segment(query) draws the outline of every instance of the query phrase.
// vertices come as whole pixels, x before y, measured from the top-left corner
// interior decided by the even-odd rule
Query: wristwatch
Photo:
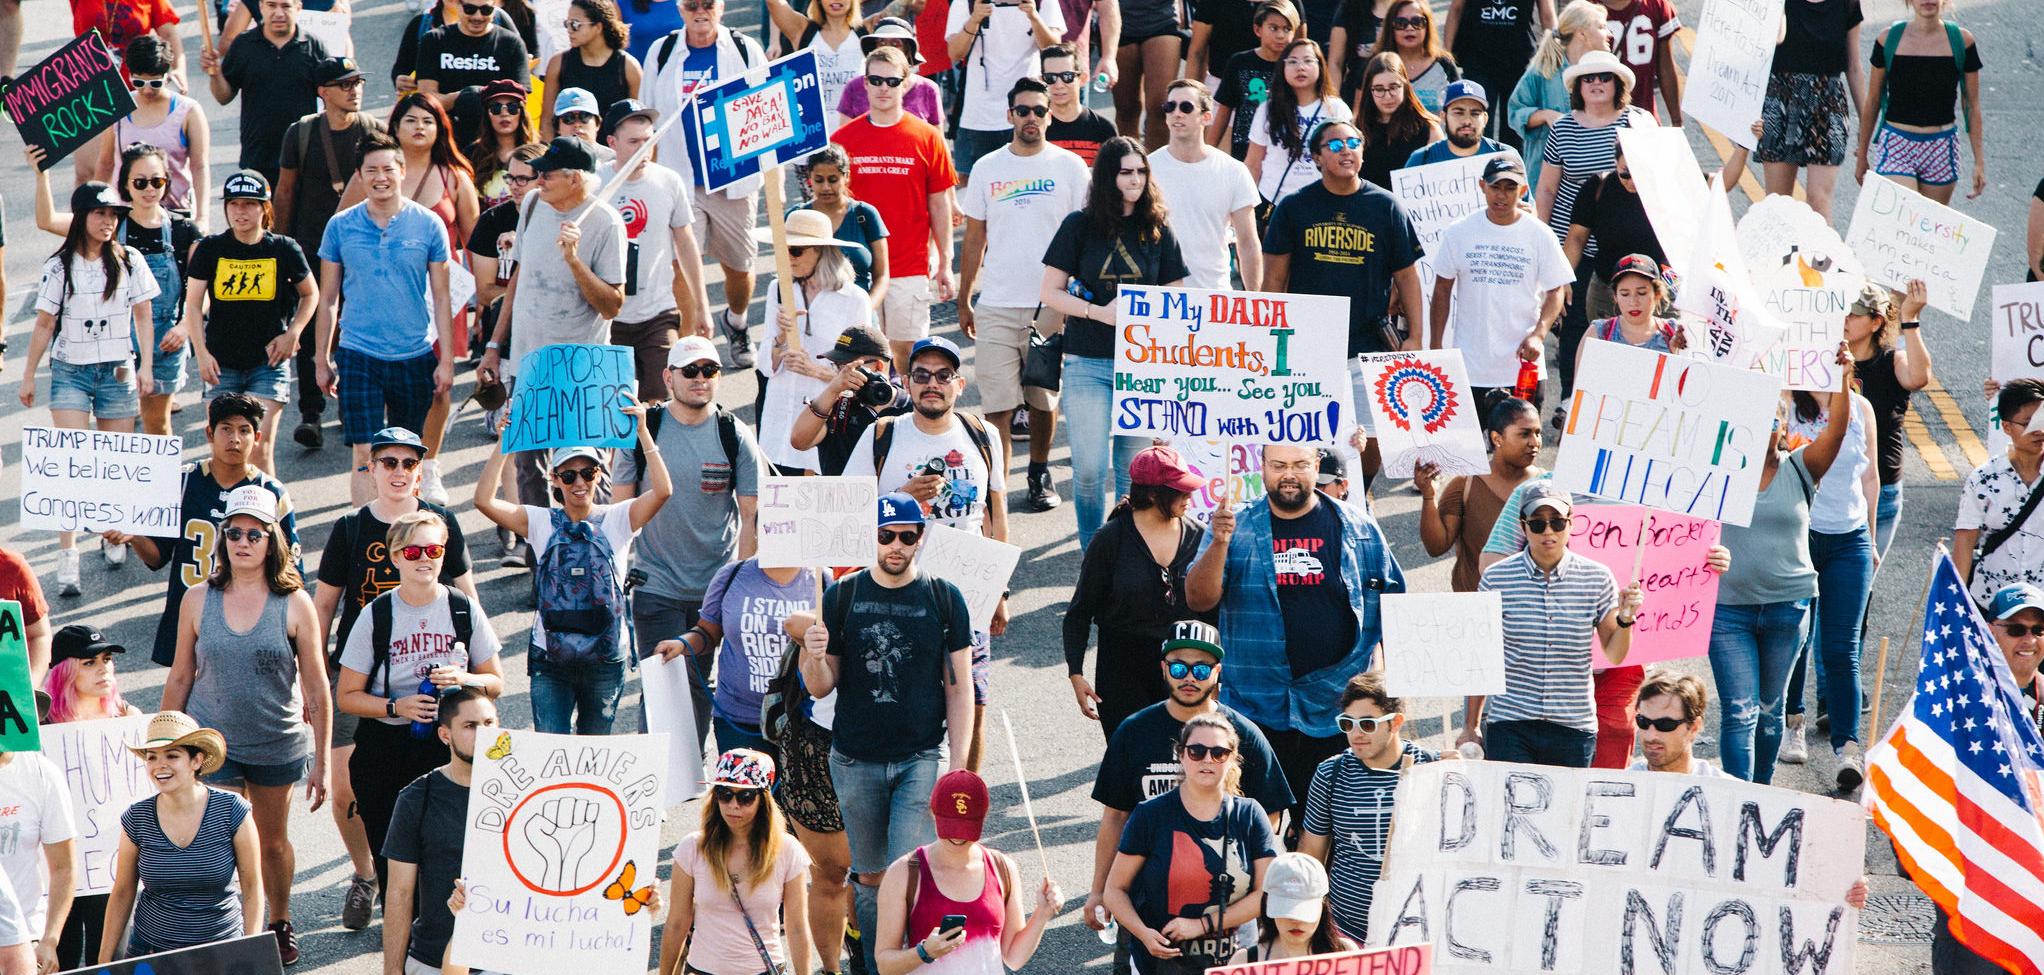
[[[1898,327],[1902,330],[1909,330],[1921,328],[1921,321],[1902,321]],[[4,347],[0,347],[0,352],[4,352]]]
[[[395,707],[395,699],[386,699],[386,717],[394,719],[398,716]]]

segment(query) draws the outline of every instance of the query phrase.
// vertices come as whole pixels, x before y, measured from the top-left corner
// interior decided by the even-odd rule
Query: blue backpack
[[[546,659],[566,664],[610,662],[620,658],[619,623],[624,613],[624,597],[615,568],[612,548],[594,520],[570,521],[558,507],[549,512],[553,534],[537,563],[533,576],[539,618],[547,633]]]

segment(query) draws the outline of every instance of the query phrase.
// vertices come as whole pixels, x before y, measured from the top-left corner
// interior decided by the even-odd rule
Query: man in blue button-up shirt
[[[1347,746],[1334,721],[1342,687],[1351,676],[1367,669],[1380,637],[1378,602],[1383,593],[1405,591],[1403,574],[1371,515],[1314,489],[1320,453],[1311,447],[1265,446],[1262,455],[1265,498],[1249,503],[1238,516],[1225,507],[1215,511],[1206,541],[1187,578],[1187,603],[1198,612],[1219,606],[1222,643],[1229,648],[1229,680],[1222,690],[1222,702],[1250,718],[1270,741],[1289,782],[1308,782],[1318,762]]]

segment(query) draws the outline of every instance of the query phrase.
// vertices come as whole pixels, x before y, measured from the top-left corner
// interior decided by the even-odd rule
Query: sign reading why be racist
[[[1444,973],[1554,973],[1558,975],[1849,975],[1854,969],[1857,915],[1843,900],[1863,871],[1866,812],[1848,802],[1720,777],[1476,762],[1437,762],[1408,770],[1397,792],[1394,831],[1372,902],[1369,929],[1372,944],[1432,944],[1434,970]]]
[[[1251,443],[1338,446],[1355,425],[1346,360],[1348,299],[1344,297],[1191,289],[1125,284],[1119,288],[1113,358],[1114,378],[1111,430],[1116,435],[1229,439]]]
[[[654,917],[646,909],[657,875],[668,746],[667,735],[573,736],[506,730],[487,743],[480,739],[468,804],[462,874],[467,880],[467,902],[456,920],[449,953],[456,963],[509,975],[621,975],[645,972]]]
[[[619,407],[636,399],[637,381],[632,349],[613,345],[550,344],[531,350],[520,360],[509,422],[502,436],[500,450],[505,453],[577,446],[628,448],[636,446],[636,421]]]

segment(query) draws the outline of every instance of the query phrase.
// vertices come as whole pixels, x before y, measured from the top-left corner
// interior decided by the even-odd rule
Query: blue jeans
[[[1805,660],[1813,660],[1824,709],[1830,718],[1830,743],[1834,749],[1858,738],[1858,718],[1861,703],[1860,664],[1864,616],[1873,579],[1873,545],[1870,532],[1864,527],[1845,534],[1809,533],[1810,554],[1819,574],[1819,597],[1813,601],[1809,631],[1792,672],[1787,692],[1787,714],[1803,714]]]
[[[1881,485],[1878,502],[1879,506],[1875,524],[1875,549],[1884,558],[1893,540],[1903,502],[1903,485],[1899,483]]]
[[[877,874],[919,846],[935,841],[934,823],[929,810],[929,798],[939,773],[939,750],[932,748],[894,762],[874,762],[851,759],[832,748],[828,763],[832,785],[837,793],[854,874]],[[873,959],[877,928],[877,884],[854,883],[855,914],[868,971],[878,971]]]
[[[626,661],[563,665],[529,657],[530,695],[536,731],[553,734],[611,735],[626,676]]]
[[[1811,599],[1748,605],[1717,605],[1709,645],[1709,658],[1718,692],[1721,717],[1720,760],[1726,774],[1762,784],[1770,783],[1783,732],[1784,696],[1790,671],[1799,652]]]
[[[1495,761],[1538,764],[1574,768],[1590,768],[1596,744],[1596,734],[1541,720],[1511,720],[1488,723],[1484,730],[1484,758]]]
[[[1071,452],[1075,514],[1082,551],[1102,524],[1112,504],[1128,492],[1130,485],[1129,464],[1148,443],[1145,438],[1113,436],[1111,421],[1113,367],[1111,358],[1092,358],[1066,354],[1064,358],[1061,405]],[[1107,495],[1111,463],[1113,495]]]

